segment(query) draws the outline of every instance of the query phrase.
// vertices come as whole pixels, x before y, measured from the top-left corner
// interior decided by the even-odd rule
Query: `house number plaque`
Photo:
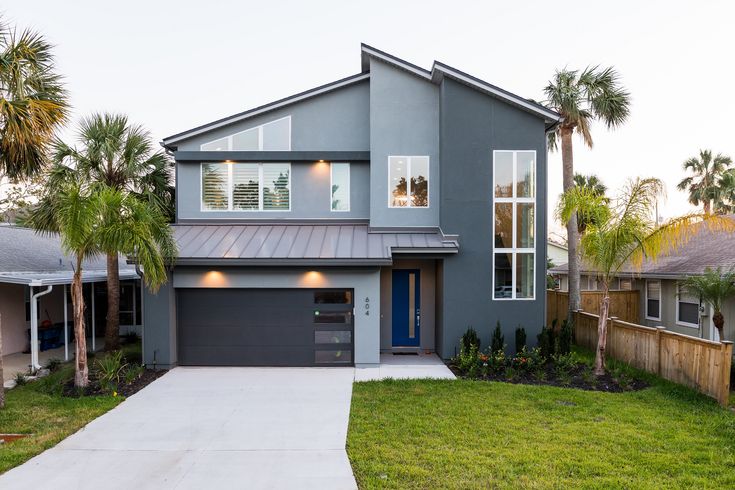
[[[369,297],[365,297],[364,307],[366,316],[369,316],[370,312],[370,302]]]

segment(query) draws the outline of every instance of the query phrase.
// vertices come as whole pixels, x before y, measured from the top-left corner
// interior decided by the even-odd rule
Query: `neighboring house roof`
[[[563,244],[561,244],[551,240],[547,240],[548,247],[549,246],[550,246],[558,248],[562,250],[568,250],[567,246]]]
[[[38,234],[35,230],[9,225],[1,225],[0,230],[0,282],[9,283],[38,285],[59,284],[70,284],[73,274],[73,258],[63,254],[59,237],[55,235]],[[83,278],[84,282],[98,281],[106,279],[106,260],[104,256],[87,259],[83,263]],[[125,258],[121,257],[120,262],[120,279],[132,279],[138,277],[133,266],[126,264]]]
[[[624,276],[637,276],[653,278],[682,278],[686,276],[703,274],[707,268],[714,268],[721,267],[725,270],[735,268],[735,233],[723,231],[713,231],[706,229],[702,223],[696,225],[698,229],[689,241],[672,254],[659,257],[656,261],[648,259],[644,261],[640,270],[636,270],[629,264],[623,267],[619,275]],[[567,264],[550,269],[554,273],[566,274],[568,270]],[[595,273],[595,270],[588,265],[583,263],[581,267],[581,273]]]
[[[447,254],[458,253],[457,239],[445,236],[440,231],[424,232],[370,232],[367,225],[343,224],[315,225],[297,224],[248,224],[244,225],[174,225],[173,229],[179,248],[178,261],[182,264],[211,263],[218,260],[234,265],[276,265],[280,264],[299,265],[391,265],[393,255],[402,253]]]
[[[546,122],[547,130],[551,129],[563,119],[559,114],[531,100],[521,97],[443,63],[435,60],[430,71],[370,46],[362,43],[361,47],[362,65],[362,73],[357,74],[251,109],[164,138],[162,142],[163,146],[173,150],[178,142],[209,131],[303,100],[342,88],[369,79],[369,58],[373,57],[439,85],[444,77],[448,77],[486,94],[504,101],[520,109],[542,118]]]

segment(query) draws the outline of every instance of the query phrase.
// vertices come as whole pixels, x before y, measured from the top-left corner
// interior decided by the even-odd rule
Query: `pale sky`
[[[544,1],[363,1],[171,1],[149,0],[100,1],[12,0],[1,7],[6,21],[21,27],[32,26],[54,43],[59,71],[65,75],[76,119],[95,111],[120,111],[146,126],[156,139],[359,72],[361,41],[429,69],[434,58],[524,97],[542,99],[542,89],[557,67],[582,68],[590,64],[615,65],[633,99],[631,120],[622,128],[610,133],[600,125],[593,127],[595,147],[591,152],[575,139],[575,171],[598,174],[612,190],[632,176],[655,176],[666,180],[669,199],[661,205],[661,215],[669,217],[689,210],[685,195],[674,188],[683,175],[680,164],[703,147],[735,157],[735,38],[731,32],[735,19],[735,1]],[[550,154],[549,191],[555,201],[561,190],[561,155]]]

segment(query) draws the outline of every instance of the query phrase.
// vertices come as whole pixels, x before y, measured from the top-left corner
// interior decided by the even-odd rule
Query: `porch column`
[[[91,284],[91,315],[92,313],[91,319],[92,341],[92,352],[96,351],[95,350],[95,339],[96,335],[95,320],[96,315],[95,312],[95,304],[94,281]]]
[[[31,338],[30,342],[31,352],[31,372],[34,374],[41,367],[39,363],[38,329],[38,299],[43,296],[51,292],[53,286],[50,285],[43,291],[33,294],[33,284],[29,285],[31,289]],[[41,284],[37,284],[34,286],[41,286]]]
[[[65,283],[63,286],[63,304],[64,326],[64,349],[65,361],[69,361],[68,336],[68,315],[67,292],[67,286]]]

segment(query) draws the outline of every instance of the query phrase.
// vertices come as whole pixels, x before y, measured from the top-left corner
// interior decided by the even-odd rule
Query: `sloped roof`
[[[176,143],[202,133],[224,126],[303,100],[369,79],[369,58],[373,57],[414,74],[431,82],[437,84],[446,76],[477,90],[504,101],[520,109],[535,115],[544,119],[548,130],[562,120],[559,114],[531,100],[524,98],[438,61],[434,61],[431,70],[427,70],[409,62],[365,44],[361,44],[361,53],[362,73],[357,74],[251,109],[163,138],[162,145],[167,148],[173,148]]]
[[[423,232],[370,232],[367,225],[343,224],[245,224],[241,225],[174,225],[174,232],[179,248],[179,263],[210,263],[214,261],[226,261],[233,264],[267,265],[271,264],[294,265],[320,264],[327,265],[382,265],[391,263],[393,254],[412,252],[436,254],[456,253],[458,249],[457,240],[443,235],[439,231]]]
[[[620,275],[633,275],[654,278],[679,278],[691,275],[702,275],[707,268],[713,268],[722,267],[724,271],[735,267],[735,233],[723,231],[711,231],[701,224],[697,224],[698,230],[687,243],[672,254],[660,257],[655,260],[646,259],[639,272],[629,265],[624,266]],[[568,263],[551,269],[551,273],[568,274]],[[594,269],[583,263],[581,268],[583,273],[595,273]]]
[[[36,283],[41,284],[57,284],[70,283],[73,272],[73,258],[64,254],[62,250],[59,237],[40,234],[31,229],[9,225],[1,225],[0,230],[0,282],[26,284]],[[87,259],[83,263],[84,281],[103,280],[106,275],[106,260],[104,256]],[[121,279],[127,279],[137,277],[133,266],[127,264],[124,258],[120,256],[120,269]]]

